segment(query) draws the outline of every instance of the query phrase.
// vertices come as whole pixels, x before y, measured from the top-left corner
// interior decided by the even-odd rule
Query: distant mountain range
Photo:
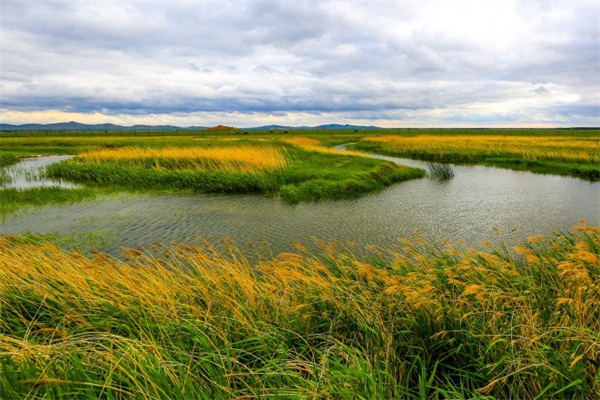
[[[0,124],[0,131],[170,131],[193,130],[205,130],[212,128],[205,126],[198,126],[182,127],[170,125],[141,125],[125,126],[107,123],[105,124],[84,124],[71,121],[71,122],[44,124],[24,124],[20,125],[8,124]],[[245,130],[351,130],[380,129],[375,126],[364,126],[344,124],[329,124],[310,127],[311,126],[301,126],[297,127],[280,125],[268,125],[256,127],[239,128]]]
[[[291,126],[275,125],[268,125],[250,128],[244,128],[250,130],[352,130],[377,129],[381,129],[376,126],[366,126],[343,124],[325,124],[327,125],[311,126],[299,126],[295,127]]]
[[[107,123],[105,124],[84,124],[71,121],[70,122],[47,124],[24,124],[20,125],[6,124],[0,124],[0,130],[7,131],[7,130],[14,131],[166,131],[189,130],[203,130],[208,128],[204,126],[181,127],[169,125],[141,125],[125,126]]]

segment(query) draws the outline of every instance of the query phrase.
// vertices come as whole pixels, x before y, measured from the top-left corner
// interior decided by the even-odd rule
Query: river
[[[158,242],[196,244],[202,237],[214,243],[227,237],[245,249],[250,245],[258,246],[263,251],[281,252],[294,250],[295,241],[313,249],[316,241],[336,241],[346,244],[353,241],[359,249],[367,245],[392,246],[402,237],[427,236],[437,240],[461,241],[473,246],[484,240],[511,245],[530,235],[570,230],[582,218],[595,225],[600,222],[600,184],[567,177],[544,175],[479,166],[453,166],[455,178],[443,181],[426,178],[398,183],[382,191],[352,200],[307,202],[291,205],[279,200],[258,195],[227,195],[179,194],[157,195],[125,194],[72,204],[37,207],[5,216],[0,222],[0,233],[22,234],[27,232],[75,235],[93,232],[103,234],[107,239],[99,250],[117,252],[122,247],[144,246]],[[424,168],[424,162],[381,156],[376,156],[402,164]],[[38,163],[56,162],[56,159],[37,158]],[[23,163],[15,169],[23,171]],[[494,234],[495,227],[502,235]]]

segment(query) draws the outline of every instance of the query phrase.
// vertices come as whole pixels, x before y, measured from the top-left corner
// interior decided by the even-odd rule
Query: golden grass
[[[384,144],[387,150],[397,152],[451,153],[469,153],[485,157],[516,157],[533,160],[546,160],[587,163],[598,163],[600,155],[600,141],[596,138],[557,137],[492,136],[443,136],[421,135],[412,137],[390,136],[368,136],[361,140]]]
[[[444,387],[459,376],[467,397],[477,397],[474,389],[503,399],[518,391],[523,398],[533,398],[556,379],[562,382],[557,390],[574,381],[590,393],[600,392],[598,360],[600,356],[600,256],[600,227],[579,226],[573,235],[535,236],[511,250],[464,250],[446,242],[442,247],[421,239],[401,240],[398,250],[374,250],[379,261],[363,261],[349,251],[324,243],[320,258],[303,249],[251,264],[233,245],[220,252],[210,246],[158,246],[153,254],[127,249],[124,262],[99,253],[92,257],[64,251],[47,242],[26,244],[7,236],[0,238],[0,355],[10,361],[25,385],[53,385],[69,383],[74,379],[68,360],[80,358],[81,375],[103,390],[122,391],[125,398],[139,392],[146,398],[178,396],[169,391],[189,384],[209,397],[268,396],[292,382],[279,380],[293,377],[297,396],[318,389],[318,398],[344,398],[339,390],[360,391],[362,397],[401,397],[397,385],[418,385],[411,363],[432,357],[429,367],[448,364],[429,385]],[[362,387],[358,377],[373,379],[373,386]],[[375,375],[382,367],[387,375]]]
[[[291,144],[302,149],[306,151],[322,153],[329,154],[346,155],[361,156],[365,156],[362,153],[355,151],[338,150],[324,146],[320,140],[313,138],[306,137],[302,136],[296,136],[298,137],[293,137],[282,140],[287,143]]]
[[[231,172],[262,173],[284,168],[286,164],[286,155],[284,150],[269,146],[255,146],[241,145],[237,146],[213,147],[209,148],[199,147],[170,147],[157,149],[149,148],[128,147],[117,149],[110,149],[94,150],[80,154],[77,158],[88,163],[107,163],[126,164],[132,166],[144,166],[159,169],[190,170],[215,170]]]

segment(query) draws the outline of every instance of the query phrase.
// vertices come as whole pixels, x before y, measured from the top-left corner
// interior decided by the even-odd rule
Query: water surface
[[[54,186],[66,188],[74,188],[79,187],[79,185],[64,181],[45,177],[44,173],[45,169],[48,165],[66,160],[73,157],[72,155],[58,155],[54,156],[32,157],[23,158],[17,163],[6,168],[5,170],[9,178],[5,184],[0,185],[0,189],[7,188],[11,188],[24,189],[36,187],[49,187]]]
[[[448,239],[474,245],[483,240],[512,244],[532,234],[547,234],[571,229],[582,218],[593,224],[600,223],[600,183],[593,183],[573,178],[537,174],[479,166],[452,166],[457,176],[447,181],[438,181],[427,178],[398,183],[380,192],[352,200],[308,202],[291,205],[276,199],[252,195],[202,195],[180,194],[158,195],[123,195],[73,204],[45,206],[10,215],[0,222],[0,233],[20,234],[25,232],[74,234],[93,231],[106,233],[113,241],[102,250],[114,252],[121,248],[162,242],[199,243],[199,237],[218,242],[221,238],[230,238],[243,247],[248,243],[258,244],[269,242],[273,252],[294,250],[294,241],[310,247],[316,240],[354,242],[359,246],[373,245],[388,246],[398,243],[398,237],[414,237],[417,229],[438,240]],[[423,162],[380,156],[393,161],[414,166],[424,166]],[[500,237],[493,233],[495,227],[503,233]]]

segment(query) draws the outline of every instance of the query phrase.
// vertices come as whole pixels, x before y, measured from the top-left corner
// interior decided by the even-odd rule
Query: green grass
[[[10,188],[4,189],[0,189],[0,215],[4,215],[28,206],[37,206],[49,204],[72,203],[95,198],[100,193],[97,189],[86,187],[74,189],[70,189],[58,187],[34,187],[36,188],[20,189]]]
[[[0,152],[0,186],[10,182],[10,177],[6,171],[6,167],[17,163],[19,158],[12,152]]]
[[[586,144],[584,149],[571,149],[566,146],[561,148],[560,140],[565,140],[558,136],[544,137],[544,139],[557,138],[557,146],[553,148],[548,147],[544,150],[537,149],[529,143],[529,149],[519,143],[516,138],[528,138],[523,135],[514,135],[514,141],[508,136],[504,136],[506,143],[512,143],[512,149],[502,150],[474,146],[469,148],[469,136],[459,135],[446,136],[442,139],[454,138],[466,141],[464,147],[446,147],[437,143],[435,136],[422,137],[421,143],[415,147],[414,143],[403,143],[400,136],[391,137],[401,139],[391,143],[362,140],[352,145],[351,148],[361,151],[442,163],[469,164],[480,164],[508,169],[575,177],[595,182],[600,180],[600,164],[593,160],[594,153],[596,161],[600,151],[599,140],[582,136],[570,136]],[[519,156],[519,152],[533,152],[540,151],[527,157]],[[580,160],[572,156],[571,152],[581,153]],[[413,138],[419,138],[416,134]]]
[[[283,199],[290,202],[295,202],[303,200],[317,200],[321,198],[343,198],[354,197],[381,189],[395,182],[423,177],[426,171],[418,169],[399,166],[391,163],[380,163],[373,159],[357,157],[325,154],[295,150],[296,160],[289,168],[282,173],[280,192]]]
[[[279,144],[286,148],[289,158],[289,165],[282,169],[263,174],[223,171],[168,170],[143,167],[132,167],[110,163],[86,163],[75,159],[49,166],[46,172],[49,176],[82,183],[117,187],[124,190],[145,191],[166,191],[206,193],[258,193],[281,196],[284,201],[292,202],[354,197],[386,187],[395,182],[422,177],[425,172],[419,169],[397,166],[392,163],[366,158],[334,154],[328,154],[306,151],[289,145]],[[258,146],[263,146],[264,142],[243,141]],[[209,142],[202,145],[211,146],[214,142]]]
[[[386,399],[459,398],[580,399],[597,398],[600,391],[600,227],[579,226],[574,232],[550,237],[536,236],[511,250],[500,246],[481,251],[423,240],[401,241],[397,249],[377,249],[366,259],[356,257],[350,250],[325,244],[320,254],[287,253],[252,263],[234,247],[223,253],[207,246],[159,246],[150,253],[129,249],[120,260],[101,254],[87,256],[62,250],[47,242],[8,236],[0,239],[0,398],[277,398]]]
[[[558,162],[554,161],[536,160],[527,160],[515,158],[488,158],[483,161],[483,164],[496,167],[515,170],[528,171],[536,173],[578,177],[593,182],[600,181],[600,165]]]
[[[0,168],[6,167],[18,162],[18,158],[17,155],[12,152],[0,152]]]
[[[0,168],[0,186],[8,183],[11,181],[11,177],[10,176],[7,172],[5,168]]]

